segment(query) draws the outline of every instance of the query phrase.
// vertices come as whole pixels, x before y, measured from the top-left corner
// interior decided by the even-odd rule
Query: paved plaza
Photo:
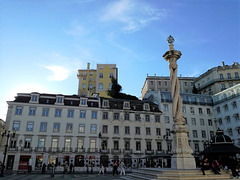
[[[38,180],[55,179],[53,180],[72,179],[89,180],[120,180],[120,176],[113,176],[110,174],[103,175],[91,174],[56,174],[54,178],[52,178],[51,179],[50,174],[5,174],[3,178],[0,179],[11,180],[18,180],[22,179],[27,180]]]

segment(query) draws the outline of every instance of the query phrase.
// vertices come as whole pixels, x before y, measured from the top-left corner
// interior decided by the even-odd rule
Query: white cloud
[[[47,80],[54,81],[61,81],[67,79],[69,75],[69,70],[64,67],[60,66],[52,65],[54,66],[46,66],[45,68],[51,71],[52,71],[53,74],[47,77]]]
[[[161,9],[161,10],[154,8],[145,2],[143,2],[132,0],[121,0],[116,2],[115,2],[108,5],[106,9],[104,11],[106,12],[101,16],[100,20],[104,22],[111,21],[117,21],[123,23],[123,25],[122,30],[126,32],[133,32],[139,30],[144,27],[152,21],[161,20],[159,19],[165,17],[167,13],[165,9]]]

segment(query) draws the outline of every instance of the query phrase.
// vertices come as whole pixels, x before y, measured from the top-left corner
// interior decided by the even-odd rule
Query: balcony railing
[[[97,153],[98,151],[98,149],[96,148],[88,148],[88,152],[91,153]]]
[[[25,148],[27,147],[23,147],[19,150],[25,152],[32,152],[32,147],[27,148],[29,147]]]
[[[121,153],[121,149],[111,149],[111,153],[114,154],[120,154]]]
[[[46,147],[35,147],[35,152],[46,152]]]
[[[85,152],[85,148],[77,148],[76,147],[75,152],[82,152],[80,153]]]
[[[132,149],[123,149],[123,154],[132,154],[133,153]]]
[[[100,148],[99,151],[99,153],[106,154],[108,154],[110,152],[109,148]]]
[[[62,150],[62,152],[73,152],[73,148],[69,147],[64,147]]]
[[[148,155],[154,154],[154,150],[145,150],[145,154]]]
[[[49,152],[60,152],[60,149],[57,147],[50,147],[49,150]]]
[[[18,148],[16,147],[8,147],[8,151],[11,152],[17,152],[18,150]]]
[[[136,154],[142,154],[144,153],[140,150],[137,150],[132,153]]]

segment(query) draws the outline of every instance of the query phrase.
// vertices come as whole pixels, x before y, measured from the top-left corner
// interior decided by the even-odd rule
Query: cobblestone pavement
[[[55,174],[54,178],[51,178],[50,175],[51,174],[5,174],[3,178],[0,178],[0,179],[11,180],[18,180],[22,179],[27,180],[42,180],[51,179],[56,180],[69,179],[89,180],[120,180],[120,176],[113,176],[110,174],[101,175],[93,174]]]

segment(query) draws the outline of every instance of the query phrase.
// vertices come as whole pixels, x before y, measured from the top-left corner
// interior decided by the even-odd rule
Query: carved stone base
[[[172,147],[173,154],[172,158],[171,163],[172,168],[177,169],[195,169],[196,167],[195,159],[192,155],[193,151],[189,145],[188,140],[187,132],[188,132],[185,125],[183,124],[174,124],[172,134],[173,132],[173,149]]]

